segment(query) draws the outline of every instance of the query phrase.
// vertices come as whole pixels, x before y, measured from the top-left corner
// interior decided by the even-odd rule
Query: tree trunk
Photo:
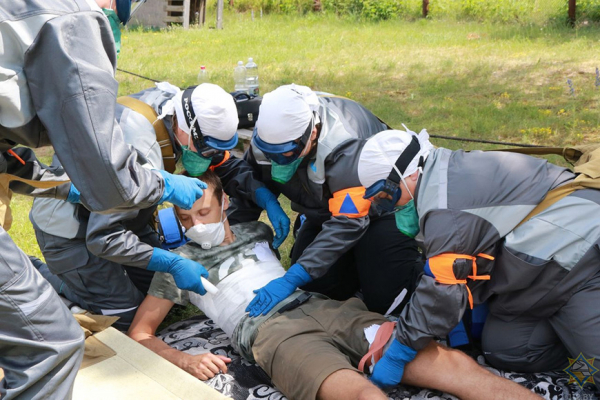
[[[423,4],[422,9],[423,16],[425,19],[428,15],[429,11],[429,0],[423,0]]]
[[[569,0],[568,17],[570,26],[575,26],[576,20],[576,0]]]

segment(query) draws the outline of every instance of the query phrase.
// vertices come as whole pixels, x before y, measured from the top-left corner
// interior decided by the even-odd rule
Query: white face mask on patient
[[[185,232],[185,236],[194,242],[198,244],[204,249],[209,249],[214,246],[219,246],[224,241],[225,235],[224,222],[226,218],[219,221],[221,222],[206,224],[199,224],[192,227]],[[221,202],[221,219],[223,214],[224,195]]]

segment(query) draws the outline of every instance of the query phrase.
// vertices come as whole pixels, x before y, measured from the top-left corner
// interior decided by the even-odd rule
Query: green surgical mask
[[[411,199],[408,203],[403,206],[397,206],[395,209],[395,215],[396,225],[399,231],[409,237],[414,238],[418,234],[420,230],[419,225],[419,219],[417,211],[414,204],[414,199]]]
[[[113,9],[109,9],[103,8],[102,10],[107,17],[109,21],[112,31],[114,38],[117,54],[117,59],[120,53],[121,41],[121,33],[120,26],[121,22],[116,13]]]
[[[304,157],[300,157],[288,165],[281,165],[276,163],[272,161],[271,174],[272,180],[284,184],[288,182],[292,177],[295,173],[299,166],[303,158]]]
[[[182,162],[184,169],[188,172],[190,176],[196,177],[202,175],[210,166],[212,159],[203,157],[188,148],[190,147],[186,145],[182,145]]]

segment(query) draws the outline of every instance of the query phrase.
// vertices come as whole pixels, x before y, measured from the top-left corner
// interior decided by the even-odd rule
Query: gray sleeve
[[[437,283],[432,277],[423,275],[409,302],[404,308],[397,323],[395,334],[398,341],[418,351],[426,347],[433,338],[446,336],[461,320],[468,302],[468,295],[465,285],[448,285]]]
[[[0,158],[4,159],[6,163],[6,168],[5,172],[25,179],[36,181],[64,181],[66,183],[49,189],[35,188],[19,181],[12,181],[9,188],[16,193],[36,197],[49,197],[64,200],[67,198],[71,184],[68,177],[62,168],[46,166],[39,161],[32,150],[28,148],[20,147],[12,150],[24,161],[24,164],[15,157],[7,153],[0,154]]]
[[[185,306],[189,303],[189,293],[186,291],[178,288],[171,274],[160,272],[156,272],[152,280],[150,287],[148,291],[148,295],[163,299],[169,300],[177,304]]]
[[[136,210],[124,213],[105,214],[91,213],[88,222],[86,237],[86,246],[91,253],[101,258],[124,265],[143,268],[146,268],[152,256],[154,248],[146,243],[142,242],[136,234],[126,228],[123,222],[137,217],[138,213]]]
[[[323,276],[335,261],[342,255],[351,249],[362,237],[366,231],[369,225],[369,217],[351,218],[344,216],[331,217],[331,218],[323,224],[323,229],[316,237],[312,243],[306,248],[297,262],[302,265],[313,279]]]
[[[46,23],[25,55],[24,68],[36,112],[44,126],[60,160],[75,186],[80,190],[82,202],[89,210],[100,212],[145,208],[156,204],[162,196],[164,189],[164,181],[158,173],[139,167],[135,150],[124,142],[121,130],[114,118],[118,84],[114,78],[116,58],[112,33],[108,22],[102,13],[91,11],[70,14],[54,18]]]
[[[444,337],[460,322],[466,308],[469,304],[467,287],[463,284],[444,284],[437,282],[432,276],[422,275],[421,279],[409,302],[403,310],[397,323],[396,338],[402,343],[416,350],[422,349],[430,342],[433,337]],[[483,218],[457,210],[437,210],[427,214],[422,227],[424,232],[427,257],[448,253],[475,255],[485,250],[481,247],[487,242],[494,241],[490,237],[490,232],[495,232]],[[469,262],[455,261],[453,269],[456,277],[463,280],[472,273]],[[493,264],[489,263],[482,265],[478,262],[478,274],[489,273]],[[496,241],[500,238],[496,235]]]

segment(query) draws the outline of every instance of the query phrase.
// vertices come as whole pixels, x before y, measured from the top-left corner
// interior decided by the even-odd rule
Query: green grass
[[[426,20],[368,23],[326,15],[310,14],[304,17],[279,15],[269,15],[251,22],[249,14],[226,13],[224,30],[171,28],[159,31],[130,30],[124,32],[120,68],[183,86],[194,84],[200,65],[206,65],[212,81],[233,91],[233,69],[237,61],[253,57],[258,62],[262,92],[268,92],[280,85],[295,82],[320,90],[349,97],[362,103],[393,127],[401,128],[402,122],[416,132],[425,127],[431,134],[550,145],[569,145],[598,141],[600,133],[599,92],[595,85],[595,68],[599,65],[597,53],[600,31],[597,25],[590,24],[571,29],[554,25],[499,25],[454,21]],[[27,253],[40,255],[27,216],[31,200],[15,195],[13,206],[15,221],[10,234]],[[150,82],[117,71],[121,96],[152,86]],[[493,146],[434,139],[434,144],[450,148],[489,149]],[[293,240],[289,237],[281,251],[284,265],[289,266],[288,254]],[[575,96],[570,95],[567,79],[573,81]]]
[[[429,20],[364,23],[311,14],[303,18],[273,15],[251,21],[248,14],[231,14],[225,17],[225,30],[203,29],[182,30],[177,28],[155,32],[129,31],[124,34],[120,67],[182,86],[194,85],[200,65],[206,65],[213,81],[228,90],[233,90],[232,70],[237,61],[252,56],[258,62],[263,93],[287,83],[305,84],[315,89],[346,96],[362,103],[391,125],[399,128],[403,122],[414,131],[425,127],[433,134],[555,145],[597,140],[599,130],[598,95],[595,85],[596,49],[600,34],[597,26],[589,25],[576,30],[555,26],[498,25]],[[121,95],[137,91],[152,83],[118,72],[117,76],[121,84]],[[575,98],[569,94],[567,79],[571,79],[575,88]],[[439,142],[445,146],[458,146],[451,143]]]

